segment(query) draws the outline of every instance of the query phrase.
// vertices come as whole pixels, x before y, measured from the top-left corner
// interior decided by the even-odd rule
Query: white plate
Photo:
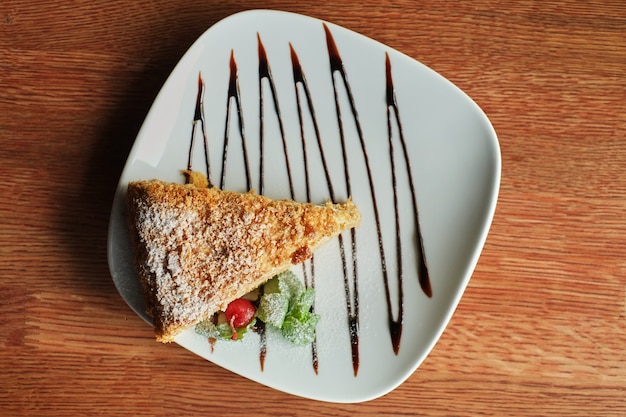
[[[224,19],[205,32],[182,58],[159,93],[137,137],[120,180],[112,209],[108,246],[109,264],[114,283],[129,306],[148,322],[133,262],[125,215],[125,193],[127,181],[154,178],[182,183],[181,169],[186,169],[192,130],[196,131],[192,168],[205,171],[201,123],[193,123],[201,75],[204,84],[202,105],[213,182],[219,185],[228,100],[232,104],[224,188],[246,191],[245,167],[234,99],[228,99],[231,51],[236,68],[252,188],[260,189],[259,39],[265,50],[280,109],[296,201],[306,201],[304,160],[290,45],[297,55],[308,86],[336,199],[348,198],[333,83],[334,77],[345,140],[352,197],[363,214],[363,225],[355,232],[359,307],[357,375],[348,323],[348,303],[355,298],[349,231],[344,234],[348,290],[347,294],[338,239],[319,250],[315,257],[316,310],[322,317],[317,330],[317,374],[312,363],[313,346],[297,347],[288,345],[280,336],[268,330],[264,366],[261,370],[259,334],[252,333],[239,343],[219,342],[213,347],[191,329],[179,336],[175,342],[212,362],[267,386],[303,397],[332,402],[362,402],[386,394],[411,375],[434,346],[451,317],[467,285],[485,241],[495,209],[500,178],[500,153],[496,135],[486,116],[468,96],[434,71],[393,49],[341,27],[305,16],[273,11],[248,11]],[[419,257],[418,228],[413,215],[412,195],[397,124],[392,117],[392,138],[397,186],[402,259],[403,327],[397,355],[393,350],[379,240],[386,263],[392,318],[397,321],[400,293],[397,276],[396,228],[388,132],[386,55],[389,62],[415,192],[432,297],[419,286],[416,264]],[[265,168],[263,193],[274,198],[291,197],[278,120],[267,78],[262,76]],[[330,196],[311,116],[306,105],[303,84],[298,83],[302,112],[312,202],[324,202]],[[342,63],[354,101],[371,172],[372,194],[362,145],[338,65]],[[335,59],[331,78],[331,56],[337,57],[328,45],[325,27],[334,41],[341,62]],[[305,280],[302,267],[293,268]],[[373,206],[378,210],[379,228]]]

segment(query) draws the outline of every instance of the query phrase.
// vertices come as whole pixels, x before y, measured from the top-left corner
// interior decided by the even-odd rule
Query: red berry
[[[225,313],[227,321],[233,328],[239,328],[246,327],[254,318],[256,310],[253,304],[248,300],[241,298],[231,302],[227,307]]]

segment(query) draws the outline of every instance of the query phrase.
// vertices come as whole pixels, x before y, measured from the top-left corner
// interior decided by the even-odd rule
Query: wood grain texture
[[[626,416],[626,176],[626,6],[617,1],[469,2],[401,1],[321,2],[314,4],[292,1],[108,1],[7,1],[0,3],[0,225],[0,325],[0,414],[21,416],[131,415],[384,416],[399,415]],[[466,91],[487,113],[499,136],[503,160],[501,191],[493,226],[471,282],[447,330],[423,365],[400,387],[384,397],[364,404],[327,404],[293,397],[241,378],[176,347],[154,343],[151,330],[125,304],[112,285],[106,262],[106,232],[113,192],[131,144],[154,97],[178,59],[200,34],[222,17],[251,8],[272,8],[302,13],[335,22],[392,46],[430,66]]]

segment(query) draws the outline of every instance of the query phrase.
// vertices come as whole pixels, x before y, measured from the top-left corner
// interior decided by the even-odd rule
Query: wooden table
[[[6,1],[0,3],[0,256],[2,279],[0,286],[0,415],[72,416],[81,415],[468,415],[560,415],[565,416],[626,415],[626,89],[626,8],[620,1],[450,2],[332,1],[310,6],[307,2],[116,1],[92,2]],[[498,133],[503,159],[501,191],[493,226],[471,282],[449,326],[425,363],[401,386],[382,398],[360,404],[329,404],[293,397],[244,379],[203,360],[176,345],[155,344],[151,329],[127,307],[111,282],[106,259],[107,223],[114,190],[129,150],[146,113],[165,78],[193,40],[218,20],[238,11],[262,7],[299,12],[340,24],[387,44],[425,63],[467,92],[486,112]]]

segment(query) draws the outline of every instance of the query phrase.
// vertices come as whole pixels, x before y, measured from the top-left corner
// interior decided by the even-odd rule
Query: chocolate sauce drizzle
[[[397,104],[393,82],[391,64],[388,53],[385,53],[386,85],[388,132],[394,191],[394,201],[396,222],[396,231],[399,232],[399,219],[397,197],[397,187],[395,175],[394,153],[393,149],[391,115],[392,110],[396,122],[408,179],[412,200],[413,213],[416,227],[416,237],[417,243],[416,260],[418,272],[418,278],[421,289],[429,298],[432,298],[432,289],[425,257],[424,247],[419,218],[416,193],[410,161],[403,130],[399,115],[399,109]],[[400,242],[398,240],[397,251],[397,259],[399,271],[401,271],[402,261],[400,246]],[[402,274],[398,273],[399,283],[402,283]],[[397,239],[399,239],[399,233],[397,233]]]
[[[389,276],[377,196],[365,140],[351,88],[342,59],[333,36],[327,25],[323,23],[334,95],[336,118],[338,124],[346,194],[351,197],[352,189],[345,134],[337,84],[341,82],[347,95],[351,115],[357,134],[369,184],[371,201],[376,227],[382,278],[384,285],[390,336],[394,354],[399,353],[404,317],[404,295],[402,246],[396,159],[393,130],[394,121],[397,128],[402,157],[408,180],[416,231],[416,263],[419,285],[427,297],[432,298],[432,288],[430,282],[419,219],[415,186],[394,87],[389,54],[385,52],[386,109],[389,152],[396,238],[397,288],[397,317],[394,318]],[[307,143],[305,136],[303,107],[305,106],[314,130],[316,149],[323,168],[330,200],[336,203],[335,186],[332,180],[308,83],[295,48],[289,43],[294,88],[296,99],[303,159],[306,199],[311,203],[311,190]],[[341,258],[348,327],[354,376],[358,375],[360,361],[359,354],[359,293],[356,230],[351,229],[348,237],[343,234],[338,236],[339,252]],[[291,198],[296,198],[283,121],[267,54],[259,33],[257,33],[258,54],[259,116],[259,193],[263,194],[265,186],[265,95],[264,80],[267,80],[280,133]],[[252,184],[245,133],[238,78],[238,69],[232,49],[229,63],[230,71],[228,89],[220,181],[220,188],[224,188],[230,133],[230,123],[233,101],[236,107],[243,155],[247,191],[252,190]],[[211,179],[208,144],[203,107],[204,83],[199,74],[198,85],[187,168],[191,170],[193,148],[198,123],[204,139],[205,162],[209,187],[213,186]],[[265,324],[258,322],[255,329],[260,338],[259,361],[263,371],[267,350]],[[315,257],[303,264],[303,273],[306,286],[315,287]],[[312,365],[317,375],[318,369],[317,339],[311,345]],[[350,253],[346,253],[349,245]]]
[[[284,126],[278,100],[274,81],[271,72],[267,57],[266,51],[259,34],[257,33],[259,68],[259,105],[260,111],[259,115],[260,127],[260,164],[259,193],[264,194],[264,144],[265,140],[264,117],[264,98],[263,79],[267,79],[273,103],[273,108],[278,121],[288,179],[290,195],[293,200],[295,195],[286,139],[285,136]]]
[[[312,122],[315,134],[317,149],[323,168],[329,195],[332,202],[336,201],[334,190],[323,145],[322,146],[321,136],[309,87],[298,56],[292,44],[289,44],[294,86],[295,91],[302,148],[305,179],[306,197],[307,201],[311,203],[311,194],[309,164],[304,129],[303,102],[298,86],[301,86],[309,116]],[[307,286],[315,287],[315,256],[313,255],[310,261],[310,282],[304,265],[303,263],[305,282]],[[313,365],[316,375],[318,372],[319,361],[317,353],[317,340],[315,339],[312,344],[312,353]],[[345,252],[342,239],[340,242],[340,251],[345,265]]]
[[[241,105],[240,92],[238,78],[238,70],[234,55],[234,50],[231,50],[230,61],[230,71],[228,93],[226,105],[227,109],[224,132],[224,141],[222,157],[222,170],[220,178],[220,189],[223,189],[225,180],[227,155],[229,142],[230,132],[231,102],[234,100],[237,112],[239,132],[241,137],[242,148],[244,160],[244,165],[246,180],[246,187],[248,191],[252,189],[250,169],[248,159],[248,152],[246,142],[242,108]]]
[[[266,326],[264,322],[258,320],[255,324],[255,330],[259,335],[259,356],[260,368],[262,372],[264,369],[265,361],[267,354],[267,341]]]
[[[391,168],[396,237],[396,254],[398,297],[397,303],[398,307],[398,316],[394,320],[392,310],[392,304],[389,285],[385,281],[385,288],[390,334],[392,341],[392,346],[396,355],[399,351],[404,319],[403,261],[402,256],[402,241],[400,233],[400,222],[394,141],[392,131],[392,114],[397,127],[412,199],[413,215],[415,220],[417,245],[416,258],[419,284],[426,295],[432,298],[432,291],[424,258],[421,232],[419,223],[416,193],[402,125],[399,116],[399,112],[394,89],[391,64],[388,53],[385,54],[386,91],[387,113],[387,122],[389,153]]]
[[[258,58],[259,111],[259,144],[260,148],[259,155],[259,193],[263,195],[265,186],[264,176],[265,166],[265,119],[264,102],[265,92],[263,80],[267,80],[273,104],[273,109],[278,122],[287,173],[290,195],[293,200],[295,195],[287,145],[285,135],[283,122],[278,100],[274,81],[271,74],[271,70],[264,45],[259,34],[257,32]],[[267,340],[265,330],[265,325],[261,324],[257,329],[260,336],[260,354],[261,370],[264,366],[264,360],[267,353]]]
[[[372,207],[375,219],[382,275],[386,286],[388,285],[388,275],[382,233],[380,217],[373,178],[365,142],[355,103],[342,59],[333,36],[327,25],[323,23],[329,57],[331,75],[334,94],[336,113],[341,142],[347,195],[352,195],[351,185],[343,124],[335,74],[338,74],[347,94],[353,120],[355,124],[361,148],[370,188]],[[346,279],[345,285],[346,301],[348,312],[348,322],[351,341],[353,366],[355,377],[358,373],[359,361],[359,308],[356,233],[355,229],[351,229],[350,234],[352,246],[353,280],[352,296],[350,298],[350,291],[349,284]]]
[[[204,98],[204,83],[200,73],[198,76],[198,90],[196,100],[193,122],[192,127],[190,144],[188,156],[187,170],[191,171],[192,167],[192,163],[193,149],[195,140],[196,126],[199,122],[202,133],[204,144],[205,165],[209,187],[212,187],[211,174],[210,172],[209,151],[208,141],[206,133],[203,102]]]

